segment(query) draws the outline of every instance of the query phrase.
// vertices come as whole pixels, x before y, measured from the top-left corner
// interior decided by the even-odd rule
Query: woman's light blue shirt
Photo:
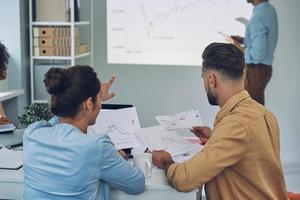
[[[109,187],[111,186],[130,194],[136,194],[144,191],[145,183],[145,179],[143,173],[133,167],[118,154],[111,141],[106,135],[84,134],[78,129],[72,125],[64,123],[59,123],[58,118],[53,118],[49,121],[42,121],[34,123],[26,129],[23,137],[24,157],[24,199],[50,199],[69,200],[82,199],[86,200],[101,199],[109,199],[110,193]]]
[[[252,16],[246,28],[245,39],[245,62],[248,64],[259,64],[272,65],[273,61],[274,53],[277,43],[278,37],[278,21],[276,12],[273,6],[268,2],[264,2],[257,4],[254,8]]]

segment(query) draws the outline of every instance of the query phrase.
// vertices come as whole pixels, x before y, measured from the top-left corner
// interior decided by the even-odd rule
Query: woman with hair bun
[[[51,96],[51,112],[56,116],[48,121],[41,121],[33,123],[26,129],[23,137],[24,159],[24,200],[30,199],[58,199],[62,200],[85,199],[110,199],[109,188],[111,186],[130,194],[136,194],[144,191],[145,183],[145,179],[143,173],[132,166],[122,157],[114,147],[109,137],[105,135],[87,134],[87,127],[94,124],[101,107],[101,102],[112,98],[114,94],[108,92],[115,78],[114,77],[107,83],[101,85],[97,75],[91,67],[87,66],[75,66],[67,69],[57,68],[51,68],[45,75],[44,82],[48,92]]]

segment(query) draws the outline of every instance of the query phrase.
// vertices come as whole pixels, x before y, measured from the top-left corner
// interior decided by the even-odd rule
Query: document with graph
[[[89,134],[105,134],[109,136],[117,149],[123,149],[128,148],[139,147],[140,145],[139,141],[133,133],[135,130],[140,129],[140,125],[135,106],[128,108],[113,110],[107,110],[103,109],[99,114],[96,120],[95,125],[89,127]]]
[[[203,125],[201,117],[198,109],[193,109],[193,110],[182,112],[174,114],[165,115],[161,116],[157,116],[155,117],[156,119],[161,125],[166,126],[167,130],[174,130],[178,131],[187,130],[191,129],[193,126],[201,126]]]
[[[174,131],[170,131],[166,130],[164,126],[155,126],[153,127],[143,128],[136,131],[136,134],[143,146],[147,146],[151,151],[156,150],[164,150],[170,153],[173,158],[179,155],[183,155],[189,157],[187,156],[193,155],[197,152],[201,150],[202,146],[198,144],[193,144],[189,142],[182,137],[176,132]]]

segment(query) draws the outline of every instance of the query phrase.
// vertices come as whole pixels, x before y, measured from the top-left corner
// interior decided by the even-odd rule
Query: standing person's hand
[[[234,40],[237,41],[239,44],[243,44],[244,42],[244,38],[236,35],[231,35],[233,36],[229,36]]]
[[[240,45],[243,43],[239,43],[241,42],[237,40],[242,39],[241,37],[239,38],[236,37],[238,36],[229,36],[231,37],[226,37],[226,41],[231,44],[232,44],[237,47],[237,48],[243,52],[244,52],[244,48]]]
[[[200,140],[202,145],[204,145],[211,136],[211,134],[212,130],[209,127],[205,126],[194,126],[193,128],[192,126],[191,132],[193,132]]]
[[[226,40],[227,42],[236,46],[240,46],[241,44],[236,40],[232,37],[230,37],[226,38]]]
[[[107,82],[101,84],[101,99],[102,101],[106,101],[109,100],[115,96],[115,93],[111,92],[113,93],[110,93],[110,89],[113,83],[116,78],[116,76],[112,76],[112,78]]]
[[[10,122],[10,120],[6,117],[4,117],[0,116],[0,125],[3,125],[11,123]]]

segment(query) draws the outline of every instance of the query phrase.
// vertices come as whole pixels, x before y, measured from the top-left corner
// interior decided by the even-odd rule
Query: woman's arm
[[[129,164],[126,160],[121,157],[109,139],[105,139],[101,144],[101,162],[100,160],[101,166],[101,177],[104,181],[108,182],[111,186],[129,194],[137,194],[143,192],[145,188],[145,178],[142,172]]]

